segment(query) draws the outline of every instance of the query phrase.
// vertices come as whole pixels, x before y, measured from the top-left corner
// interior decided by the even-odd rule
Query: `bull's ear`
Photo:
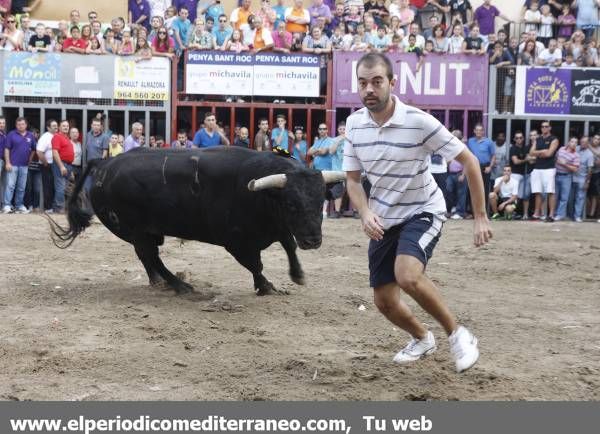
[[[248,184],[248,189],[254,192],[266,189],[273,188],[284,188],[287,182],[287,178],[285,174],[276,174],[260,178],[251,180]]]
[[[321,173],[326,184],[334,183],[344,181],[346,178],[346,173],[342,171],[322,171]]]

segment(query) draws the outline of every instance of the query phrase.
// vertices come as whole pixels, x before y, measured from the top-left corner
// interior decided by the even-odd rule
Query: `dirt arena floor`
[[[324,222],[324,245],[317,251],[299,251],[300,259],[309,278],[306,287],[295,286],[287,277],[287,260],[278,244],[263,253],[266,276],[280,288],[291,289],[291,295],[255,297],[250,275],[222,249],[193,242],[182,245],[170,239],[162,249],[162,258],[173,271],[187,271],[201,296],[183,297],[148,286],[146,276],[131,247],[113,236],[101,224],[95,224],[65,252],[51,244],[47,222],[39,215],[0,216],[2,231],[0,258],[0,399],[9,400],[599,400],[600,396],[600,224],[500,222],[492,224],[497,238],[487,247],[477,250],[470,245],[472,222],[448,222],[429,268],[430,275],[443,289],[443,293],[458,318],[478,335],[482,354],[479,363],[464,375],[456,375],[441,328],[417,308],[418,316],[431,327],[439,341],[438,353],[409,366],[395,366],[390,360],[408,337],[385,321],[373,305],[366,260],[367,242],[354,219]]]

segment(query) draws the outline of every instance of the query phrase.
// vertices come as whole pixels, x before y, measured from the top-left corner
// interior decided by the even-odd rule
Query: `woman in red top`
[[[157,32],[157,33],[152,42],[152,54],[155,56],[159,56],[172,58],[174,55],[174,51],[175,43],[172,37],[168,37],[167,29],[164,27],[160,27]]]

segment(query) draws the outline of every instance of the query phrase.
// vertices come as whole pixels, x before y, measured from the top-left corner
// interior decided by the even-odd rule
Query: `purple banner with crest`
[[[417,57],[414,53],[388,54],[392,62],[397,81],[394,92],[403,102],[420,108],[451,109],[463,110],[468,109],[486,111],[487,103],[488,71],[488,56],[458,55],[445,55],[431,54],[426,56],[422,65],[417,72]],[[363,53],[349,52],[334,52],[334,67],[333,106],[362,106],[358,93],[356,73],[356,65]]]
[[[524,104],[524,114],[570,114],[571,84],[571,69],[558,69],[532,68],[527,70],[524,95],[525,99]]]

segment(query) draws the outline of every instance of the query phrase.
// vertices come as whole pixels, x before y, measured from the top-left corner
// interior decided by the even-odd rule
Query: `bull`
[[[54,242],[58,247],[66,248],[90,225],[94,214],[113,234],[132,245],[147,274],[151,285],[165,284],[179,293],[194,291],[193,287],[169,271],[159,257],[159,247],[167,236],[203,242],[224,247],[240,264],[252,273],[256,295],[279,292],[262,273],[261,251],[276,242],[280,242],[289,259],[289,276],[298,285],[304,285],[304,274],[296,253],[296,249],[317,249],[322,243],[322,206],[325,196],[326,184],[343,179],[343,172],[321,172],[303,167],[292,159],[272,153],[258,152],[237,147],[217,147],[203,150],[155,149],[136,149],[112,159],[91,161],[75,186],[67,204],[68,228],[63,228],[49,217]],[[93,184],[89,192],[90,209],[82,191],[87,177],[91,176]]]

